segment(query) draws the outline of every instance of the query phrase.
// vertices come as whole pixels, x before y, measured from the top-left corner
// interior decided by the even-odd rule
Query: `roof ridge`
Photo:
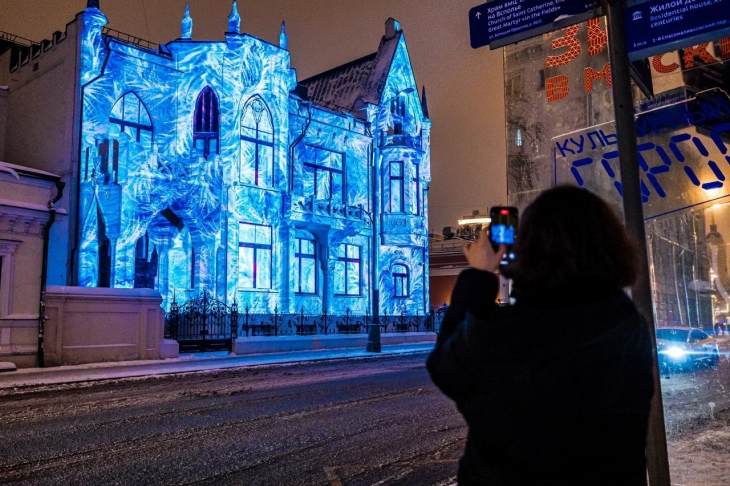
[[[347,62],[343,64],[338,65],[299,81],[300,84],[304,84],[315,80],[328,74],[332,74],[336,71],[349,67],[355,64],[361,63],[372,58],[374,59],[377,55],[379,51],[376,51],[371,53],[353,60]]]

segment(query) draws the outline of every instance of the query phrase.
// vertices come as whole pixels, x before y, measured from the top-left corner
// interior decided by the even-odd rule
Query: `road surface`
[[[466,430],[456,408],[433,387],[424,368],[425,354],[417,355],[227,370],[48,386],[0,391],[0,483],[31,484],[236,484],[305,485],[453,484]],[[663,380],[669,430],[673,466],[681,468],[682,485],[715,483],[702,481],[701,461],[684,460],[697,454],[694,448],[730,440],[730,395],[730,362],[722,361],[720,368],[678,375]],[[715,474],[722,479],[729,463],[715,462]],[[717,450],[718,462],[729,452],[730,448]],[[716,403],[711,417],[708,403]]]

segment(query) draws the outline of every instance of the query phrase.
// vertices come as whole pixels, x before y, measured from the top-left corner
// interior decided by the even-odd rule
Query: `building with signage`
[[[641,83],[636,85],[638,147],[656,326],[681,325],[712,329],[713,322],[728,314],[728,302],[721,282],[728,282],[724,242],[730,233],[728,166],[730,103],[730,40],[720,39],[639,60],[634,65]],[[511,203],[523,208],[541,191],[559,183],[577,184],[595,191],[621,211],[621,189],[612,102],[605,18],[597,18],[509,46],[505,50],[505,91],[507,111],[508,195]]]
[[[0,59],[9,69],[0,74],[0,84],[8,85],[7,104],[0,116],[7,121],[0,145],[11,158],[60,174],[67,183],[68,219],[54,226],[49,283],[91,287],[156,288],[166,303],[184,301],[204,289],[223,301],[257,313],[356,314],[372,313],[374,289],[379,291],[379,313],[387,315],[424,315],[428,310],[428,207],[430,128],[425,96],[419,96],[405,38],[399,22],[389,18],[377,52],[301,81],[291,65],[285,25],[276,44],[242,33],[237,3],[233,0],[224,40],[208,41],[193,39],[193,20],[186,6],[179,38],[161,46],[110,29],[98,1],[89,1],[86,9],[50,40],[25,45],[18,38]]]

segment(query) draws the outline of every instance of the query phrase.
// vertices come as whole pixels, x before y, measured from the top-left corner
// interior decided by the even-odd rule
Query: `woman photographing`
[[[458,479],[460,485],[598,485],[625,486],[646,485],[645,443],[652,388],[652,349],[646,324],[623,289],[636,279],[636,251],[619,219],[605,202],[586,190],[564,185],[542,193],[524,212],[515,247],[516,260],[504,271],[513,281],[515,306],[499,307],[494,303],[499,285],[497,273],[505,249],[493,250],[486,232],[464,251],[471,268],[459,275],[435,348],[426,362],[433,382],[456,403],[469,428],[465,451],[460,462]]]

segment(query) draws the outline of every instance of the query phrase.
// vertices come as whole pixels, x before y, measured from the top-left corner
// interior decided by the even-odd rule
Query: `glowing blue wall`
[[[424,314],[428,309],[427,241],[430,123],[423,115],[404,39],[399,44],[378,105],[368,105],[366,120],[317,106],[292,94],[296,81],[287,50],[245,34],[227,34],[224,41],[177,40],[164,46],[165,54],[153,52],[100,35],[106,20],[101,12],[89,8],[82,15],[81,62],[82,96],[79,285],[112,287],[156,286],[168,305],[173,296],[180,302],[205,288],[223,300],[254,312],[291,312],[343,314],[349,309],[354,315],[372,312],[371,265],[375,258],[382,314]],[[204,88],[211,88],[218,102],[218,136],[206,158],[202,145],[194,143],[195,110]],[[403,162],[403,211],[390,208],[390,162]],[[301,239],[314,242],[313,255],[300,258]],[[257,184],[250,160],[269,161],[260,172]],[[395,292],[394,265],[408,270]],[[396,130],[391,99],[402,98]],[[269,120],[253,131],[254,112]],[[248,262],[258,257],[255,275]],[[246,137],[265,140],[256,147]],[[349,282],[343,282],[345,265],[349,271]],[[357,253],[357,264],[345,259]],[[327,169],[312,169],[313,162]]]

